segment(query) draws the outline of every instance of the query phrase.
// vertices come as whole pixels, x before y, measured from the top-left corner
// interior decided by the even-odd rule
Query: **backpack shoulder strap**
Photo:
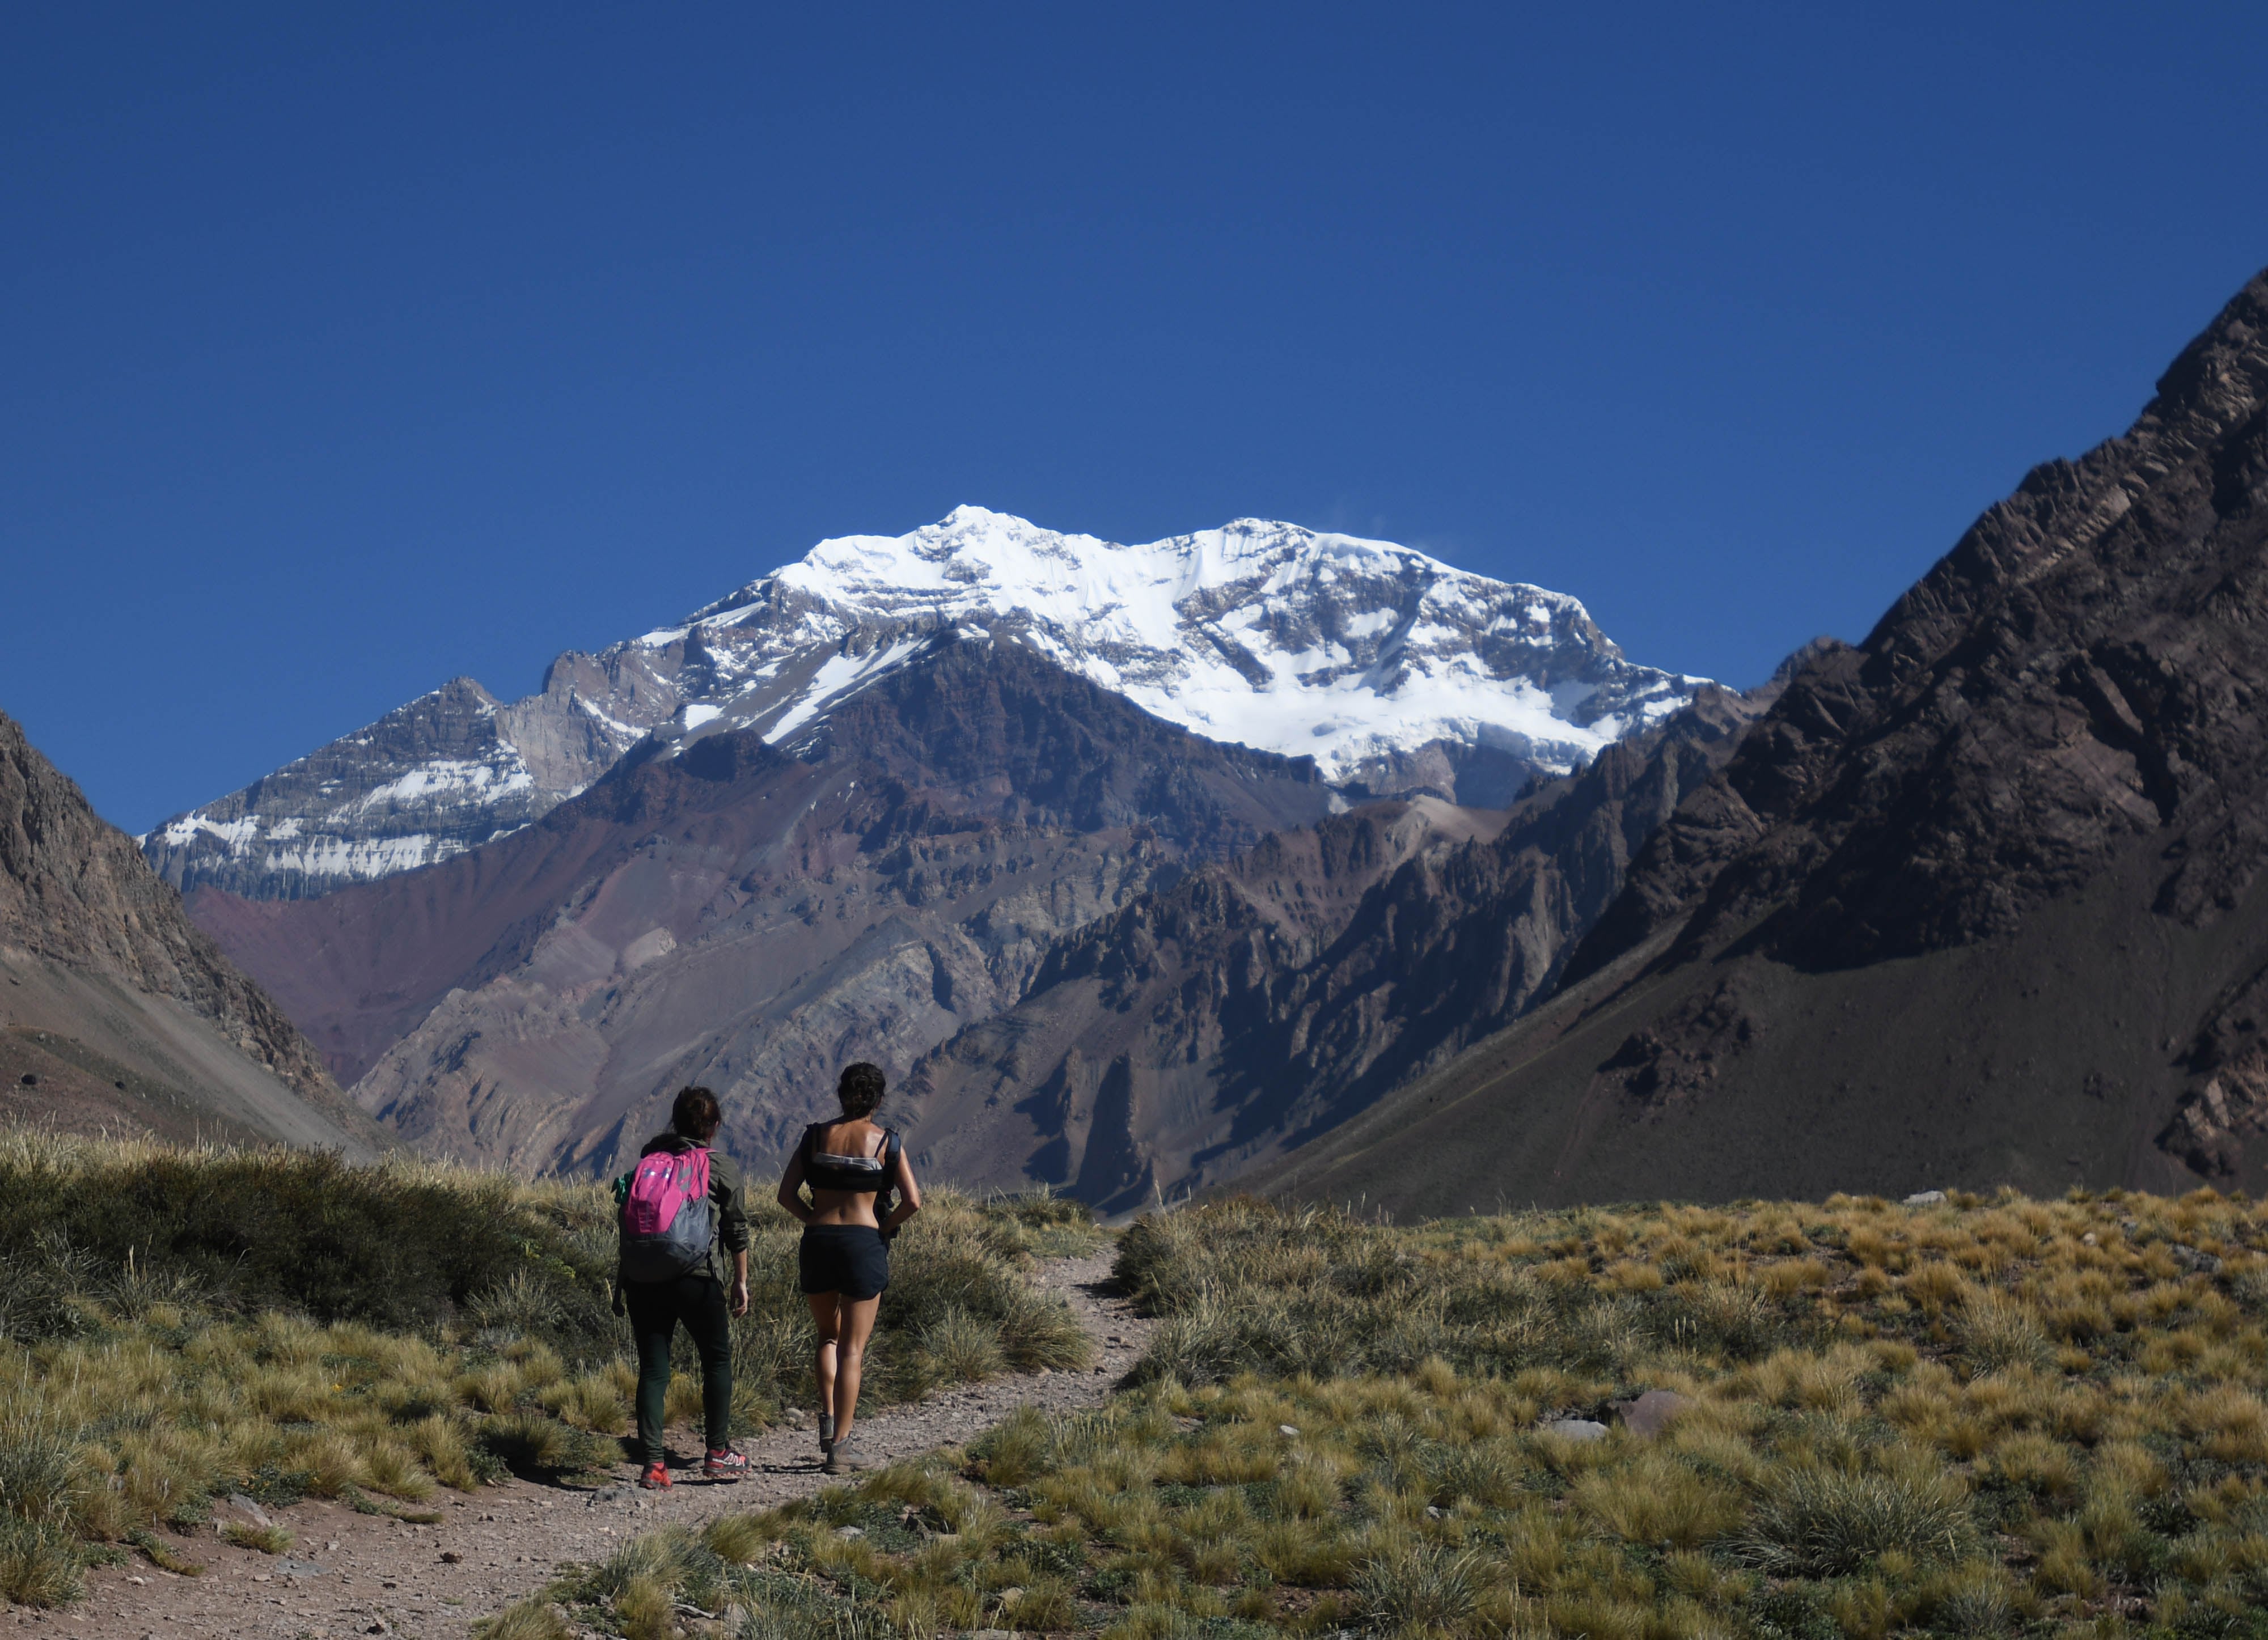
[[[902,1146],[900,1136],[894,1129],[885,1129],[885,1142],[882,1152],[883,1174],[875,1200],[875,1212],[885,1217],[895,1209],[899,1202],[900,1191],[895,1177],[895,1166],[900,1156]],[[885,1232],[885,1241],[896,1232]]]

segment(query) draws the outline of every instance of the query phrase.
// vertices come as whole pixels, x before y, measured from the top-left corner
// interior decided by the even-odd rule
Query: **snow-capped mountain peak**
[[[733,724],[772,728],[770,681],[791,651],[814,637],[961,626],[1025,643],[1158,715],[1210,736],[1316,759],[1328,778],[1360,781],[1376,764],[1440,739],[1492,745],[1559,770],[1683,702],[1698,681],[1629,665],[1572,596],[1468,574],[1409,548],[1256,518],[1138,546],[1049,531],[1012,516],[964,505],[937,524],[899,537],[838,537],[679,625],[637,640],[651,650],[698,644],[722,685],[750,684],[744,707],[719,712]]]
[[[1701,681],[1628,663],[1572,596],[1464,572],[1407,547],[1258,519],[1131,546],[1049,530],[1014,516],[966,505],[907,535],[836,537],[687,618],[594,655],[563,654],[537,696],[501,707],[474,685],[426,697],[241,792],[171,821],[147,840],[154,862],[179,884],[210,881],[257,895],[305,893],[439,859],[523,824],[585,784],[644,736],[674,744],[739,729],[789,746],[808,740],[833,707],[952,635],[1022,644],[1158,716],[1211,738],[1314,760],[1329,780],[1375,792],[1429,790],[1471,802],[1502,802],[1530,772],[1564,770],[1684,702]]]

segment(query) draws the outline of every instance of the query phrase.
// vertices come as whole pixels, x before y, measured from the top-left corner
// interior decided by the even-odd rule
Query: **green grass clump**
[[[1354,1582],[1354,1607],[1369,1629],[1386,1635],[1412,1636],[1452,1633],[1471,1626],[1486,1578],[1481,1560],[1471,1552],[1454,1553],[1435,1545],[1415,1544],[1373,1555],[1364,1563]]]
[[[641,1562],[646,1585],[666,1595],[693,1579],[749,1613],[749,1632],[819,1636],[830,1622],[902,1633],[1094,1630],[1109,1640],[1353,1634],[1458,1640],[1552,1635],[1791,1637],[2024,1635],[2268,1636],[2268,1210],[2204,1190],[2175,1201],[2113,1192],[2043,1203],[2010,1194],[1911,1209],[1868,1198],[1538,1213],[1403,1227],[1236,1201],[1140,1222],[1120,1242],[1121,1275],[1161,1325],[1131,1385],[1098,1409],[1058,1417],[1023,1410],[974,1442],[788,1508],[716,1522],[701,1541],[714,1563]],[[1684,1410],[1653,1438],[1622,1427],[1585,1442],[1548,1427],[1570,1414],[1614,1423],[1613,1404],[1650,1388],[1675,1392]],[[607,1628],[608,1594],[586,1587],[593,1627]]]
[[[603,1281],[614,1249],[593,1234],[585,1188],[532,1184],[396,1157],[377,1166],[355,1166],[326,1151],[180,1148],[154,1144],[70,1142],[22,1129],[0,1136],[0,1234],[15,1280],[0,1326],[19,1342],[72,1334],[86,1325],[88,1303],[126,1317],[193,1301],[240,1313],[278,1311],[320,1322],[354,1322],[392,1332],[414,1331],[497,1307],[509,1294],[527,1296],[541,1316],[517,1319],[519,1329],[571,1350],[607,1332]]]
[[[539,1597],[519,1602],[496,1616],[476,1625],[474,1631],[480,1640],[572,1640],[573,1633],[550,1602]]]
[[[274,1526],[259,1526],[240,1522],[230,1522],[224,1527],[223,1535],[225,1541],[235,1546],[270,1555],[280,1555],[291,1548],[294,1541],[293,1535],[288,1529]]]
[[[1018,1194],[993,1193],[982,1199],[990,1243],[1004,1255],[1013,1257],[1081,1257],[1098,1253],[1109,1244],[1108,1235],[1096,1224],[1088,1206],[1071,1197],[1057,1195],[1043,1184],[1030,1192]]]
[[[143,1527],[128,1531],[124,1540],[138,1549],[155,1565],[177,1576],[188,1577],[202,1576],[206,1569],[202,1564],[187,1560]]]
[[[485,1420],[476,1437],[477,1446],[516,1474],[543,1476],[580,1475],[606,1468],[621,1456],[621,1443],[571,1426],[538,1410],[509,1411]]]
[[[1914,1475],[1822,1467],[1792,1467],[1773,1474],[1762,1489],[1747,1526],[1731,1546],[1741,1558],[1768,1571],[1791,1576],[1829,1577],[1856,1572],[1891,1554],[1913,1563],[1961,1559],[1975,1544],[1977,1534],[1965,1487],[1952,1475]]]
[[[616,1462],[636,1379],[628,1328],[608,1307],[616,1238],[611,1198],[596,1184],[526,1181],[402,1158],[358,1168],[326,1155],[84,1141],[18,1130],[0,1136],[0,1596],[24,1604],[68,1603],[98,1546],[133,1541],[162,1566],[163,1532],[208,1524],[212,1499],[240,1492],[272,1508],[320,1496],[416,1521],[438,1488],[469,1489],[514,1473],[556,1482]],[[1075,1205],[1048,1198],[975,1201],[939,1190],[895,1246],[894,1276],[873,1347],[867,1393],[873,1402],[1012,1368],[1086,1364],[1092,1349],[1064,1306],[1031,1285],[1032,1247],[1075,1235]],[[812,1325],[794,1275],[797,1224],[769,1204],[753,1227],[752,1313],[734,1322],[736,1418],[750,1430],[811,1399]],[[673,1416],[698,1416],[697,1380],[681,1372],[670,1387]]]
[[[11,1512],[0,1516],[0,1595],[14,1603],[43,1607],[59,1607],[77,1599],[83,1589],[82,1572],[85,1560],[77,1536],[63,1524],[30,1519]]]

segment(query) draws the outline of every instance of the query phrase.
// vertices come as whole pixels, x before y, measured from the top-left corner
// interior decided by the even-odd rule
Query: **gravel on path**
[[[371,1634],[459,1640],[477,1622],[543,1587],[561,1563],[600,1560],[630,1538],[664,1524],[699,1525],[718,1515],[767,1508],[815,1494],[825,1484],[812,1424],[779,1426],[743,1443],[752,1473],[736,1485],[700,1482],[698,1430],[673,1430],[670,1443],[688,1477],[664,1493],[640,1492],[633,1464],[622,1463],[600,1485],[561,1486],[518,1481],[434,1500],[443,1523],[422,1527],[315,1501],[270,1512],[297,1540],[284,1557],[234,1548],[216,1536],[172,1542],[176,1551],[208,1568],[195,1579],[166,1573],[143,1559],[89,1573],[87,1599],[61,1612],[11,1608],[4,1621],[56,1634],[153,1640],[246,1636],[329,1640]],[[1025,1405],[1058,1413],[1102,1401],[1141,1355],[1152,1326],[1114,1292],[1108,1253],[1046,1261],[1034,1273],[1035,1284],[1064,1298],[1101,1350],[1101,1364],[1085,1372],[1035,1372],[960,1386],[859,1417],[858,1443],[876,1464],[970,1440]],[[216,1522],[242,1516],[222,1507]]]

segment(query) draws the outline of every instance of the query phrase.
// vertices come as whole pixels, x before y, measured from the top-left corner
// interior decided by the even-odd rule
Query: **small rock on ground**
[[[1542,1427],[1544,1432],[1557,1435],[1568,1439],[1580,1442],[1595,1440],[1603,1438],[1608,1432],[1608,1426],[1596,1421],[1577,1418],[1565,1418],[1547,1422]]]

